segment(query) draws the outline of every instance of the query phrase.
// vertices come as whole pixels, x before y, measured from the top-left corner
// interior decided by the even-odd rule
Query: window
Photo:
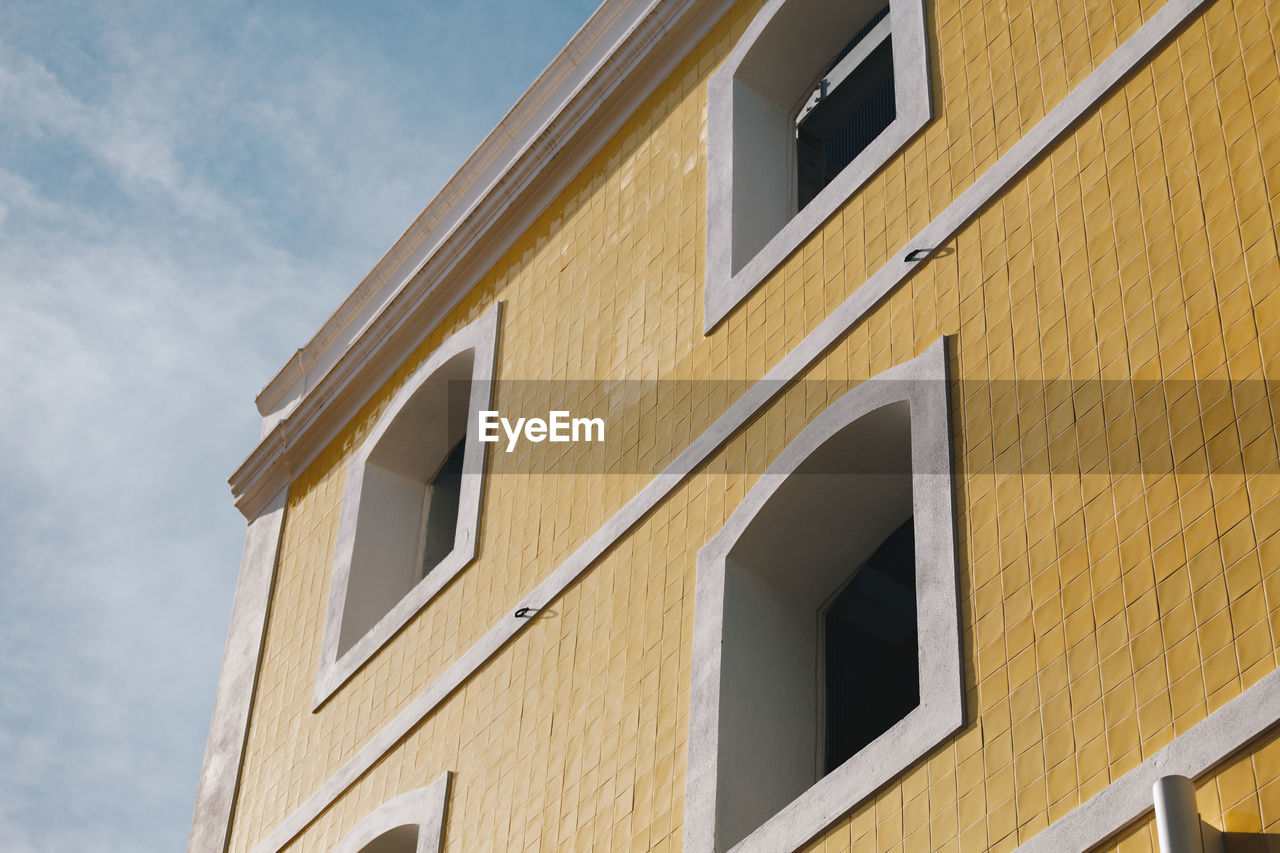
[[[452,336],[407,379],[347,467],[315,700],[318,706],[474,558],[486,444],[478,442],[478,412],[489,407],[498,315],[497,308]]]
[[[462,478],[465,443],[464,438],[458,438],[435,474],[430,477],[425,487],[422,514],[421,546],[417,549],[421,555],[417,563],[419,571],[416,579],[421,579],[446,558],[455,545]]]
[[[419,828],[415,825],[393,828],[370,842],[360,849],[359,853],[417,853],[419,834]]]
[[[338,656],[343,655],[387,614],[416,584],[428,576],[458,545],[458,513],[474,358],[474,350],[465,349],[431,371],[375,436],[367,456],[349,471],[351,493],[358,487],[354,541],[338,641]]]
[[[865,0],[836,4],[813,0],[769,0],[709,84],[709,107],[707,279],[704,325],[708,332],[925,125],[930,112],[922,0]]]
[[[914,524],[910,517],[877,548],[823,612],[822,627],[824,691],[824,750],[823,775],[836,769],[918,707],[920,698],[914,566]],[[866,702],[868,685],[875,685],[875,702]]]
[[[809,95],[796,120],[797,208],[802,209],[889,126],[895,116],[895,103],[891,41],[888,22],[889,7],[885,6],[840,52]]]
[[[418,789],[399,796],[384,804],[367,816],[333,848],[332,853],[441,853],[448,797],[453,773],[446,772],[428,787]]]
[[[785,450],[751,490],[720,533],[699,552],[695,622],[685,847],[687,851],[796,849],[961,726],[963,718],[945,349],[941,340],[922,355],[856,387],[824,412]]]

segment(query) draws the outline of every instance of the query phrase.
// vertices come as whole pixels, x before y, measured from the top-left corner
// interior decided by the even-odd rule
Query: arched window
[[[779,456],[744,499],[722,531],[698,553],[685,849],[691,851],[796,849],[961,726],[963,718],[945,346],[941,339],[922,355],[858,386],[823,412]]]
[[[922,0],[853,0],[834,4],[820,0],[768,0],[709,84],[707,270],[704,326],[708,332],[876,172],[930,119],[930,100]]]
[[[384,804],[367,816],[334,847],[331,853],[441,853],[447,804],[452,775],[447,771],[430,786],[406,793]]]
[[[418,846],[420,833],[418,825],[408,825],[391,829],[361,847],[359,853],[418,853]]]
[[[315,700],[317,707],[475,557],[486,444],[479,441],[478,411],[489,408],[499,309],[495,309],[452,336],[419,367],[398,392],[347,467]]]

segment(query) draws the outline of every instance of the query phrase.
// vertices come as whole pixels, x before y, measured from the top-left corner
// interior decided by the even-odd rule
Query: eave
[[[263,438],[229,479],[236,506],[251,519],[306,466],[526,229],[732,4],[727,0],[606,0],[555,58],[410,227],[312,338],[265,387],[256,400],[263,419]]]

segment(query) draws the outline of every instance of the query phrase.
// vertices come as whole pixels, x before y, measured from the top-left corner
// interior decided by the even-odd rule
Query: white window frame
[[[317,710],[330,696],[418,613],[444,586],[476,558],[478,544],[478,527],[488,443],[479,442],[478,412],[490,408],[501,306],[497,304],[482,316],[450,337],[417,368],[396,394],[364,442],[348,463],[330,580],[329,596],[313,705]],[[359,566],[353,567],[366,466],[377,444],[421,387],[447,363],[470,350],[472,354],[472,376],[454,549],[421,578],[387,613],[347,648],[341,648],[343,618],[353,577],[359,583]]]
[[[704,297],[704,332],[709,334],[728,314],[858,190],[930,120],[931,110],[923,0],[889,0],[890,14],[865,40],[892,38],[896,119],[805,207],[796,213],[795,123],[798,103],[809,94],[827,64],[883,3],[879,0],[833,4],[820,0],[768,0],[708,85],[707,276]]]
[[[945,339],[940,339],[919,356],[858,385],[818,416],[779,456],[755,484],[721,530],[699,551],[695,599],[688,771],[686,777],[684,850],[690,853],[721,851],[773,853],[798,849],[964,725],[964,715],[948,383]],[[726,643],[741,635],[726,631],[726,583],[731,551],[769,501],[806,460],[844,428],[867,416],[904,401],[910,406],[910,500],[915,537],[920,703],[914,710],[840,766],[822,777],[731,847],[722,826],[734,804],[725,803],[721,773],[741,772],[729,759],[756,744],[733,742],[734,730],[722,730],[721,692],[735,688],[722,679],[743,678],[741,668],[725,671]],[[752,628],[753,632],[773,630],[766,623]],[[752,712],[775,715],[765,707]],[[789,693],[775,701],[792,701]]]
[[[415,827],[417,832],[416,853],[442,853],[448,798],[453,774],[447,771],[429,786],[411,791],[388,801],[364,818],[332,849],[331,853],[361,853],[371,844],[389,832],[404,827]]]

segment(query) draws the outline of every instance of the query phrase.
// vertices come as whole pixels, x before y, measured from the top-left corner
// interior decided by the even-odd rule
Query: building
[[[1228,850],[1274,848],[1280,833],[1280,467],[1277,462],[1280,355],[1280,6],[1261,0],[1099,0],[1085,4],[797,0],[607,0],[387,255],[258,397],[264,438],[230,480],[249,529],[189,848],[196,853],[541,850],[1140,850],[1225,837]],[[487,413],[555,421],[512,439]],[[581,418],[578,441],[540,440],[561,418]],[[1168,801],[1157,829],[1152,785],[1168,776]]]

